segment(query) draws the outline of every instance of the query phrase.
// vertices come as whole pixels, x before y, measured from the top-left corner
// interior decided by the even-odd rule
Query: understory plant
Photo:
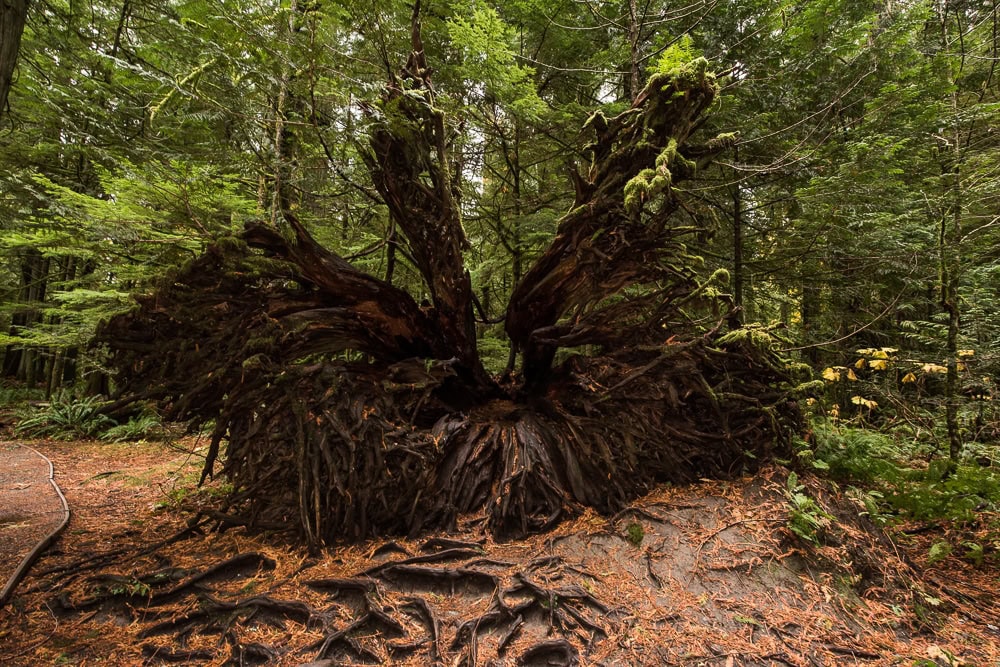
[[[114,425],[114,421],[100,412],[103,402],[100,397],[94,396],[78,398],[67,392],[61,392],[49,402],[38,404],[21,413],[15,431],[16,435],[40,438],[52,438],[62,440],[83,439],[96,437],[104,430]]]
[[[876,523],[890,525],[916,521],[926,525],[948,522],[955,528],[948,537],[954,542],[936,542],[928,562],[936,562],[953,553],[978,566],[1000,552],[1000,520],[996,517],[1000,504],[1000,469],[995,465],[993,449],[981,446],[969,447],[957,466],[951,466],[949,460],[935,456],[936,451],[906,429],[864,427],[838,424],[827,418],[813,419],[809,440],[798,443],[797,457],[800,464],[847,487],[848,493],[857,500]]]
[[[150,412],[143,412],[120,424],[102,412],[106,402],[99,396],[77,397],[69,392],[60,392],[53,400],[43,403],[38,403],[20,410],[17,416],[17,424],[14,430],[16,435],[35,438],[50,438],[60,440],[97,439],[115,442],[133,441],[160,436],[163,432],[163,425],[158,416]]]

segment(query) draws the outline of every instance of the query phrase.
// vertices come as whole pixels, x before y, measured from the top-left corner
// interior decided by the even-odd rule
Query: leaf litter
[[[961,564],[957,559],[926,563],[927,532],[895,545],[847,498],[818,479],[799,478],[801,489],[831,518],[810,543],[791,533],[787,470],[773,465],[750,478],[663,487],[609,518],[590,511],[543,534],[515,541],[494,542],[482,516],[462,516],[456,531],[307,549],[277,531],[256,531],[219,521],[211,487],[197,492],[198,442],[188,440],[182,448],[150,443],[129,447],[84,443],[37,443],[53,460],[74,514],[70,529],[37,565],[0,616],[0,661],[6,665],[363,665],[774,665],[897,664],[976,665],[1000,663],[1000,634],[994,621],[1000,609],[990,593],[998,573]]]

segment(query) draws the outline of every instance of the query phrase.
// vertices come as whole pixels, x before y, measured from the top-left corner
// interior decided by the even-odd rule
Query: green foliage
[[[130,418],[127,422],[120,424],[100,412],[105,403],[97,396],[80,398],[67,391],[61,391],[51,401],[21,408],[18,413],[15,433],[21,436],[62,440],[85,439],[97,439],[112,442],[134,441],[162,436],[164,432],[163,424],[155,414],[145,413]]]
[[[108,591],[115,595],[130,597],[148,597],[151,593],[151,586],[147,583],[134,577],[126,578],[123,577],[108,587]]]
[[[101,264],[102,272],[85,271],[67,275],[63,281],[51,280],[42,324],[0,338],[0,344],[70,348],[86,346],[98,322],[131,307],[131,292],[147,287],[168,269],[197,254],[212,238],[235,231],[249,216],[254,204],[238,194],[236,180],[213,167],[189,165],[174,161],[166,165],[147,164],[140,168],[125,163],[116,177],[100,169],[101,195],[89,195],[56,183],[41,174],[35,176],[36,196],[49,207],[45,219],[33,219],[19,231],[0,236],[0,247],[14,255],[24,249],[32,249],[47,258],[73,258],[77,265]]]
[[[974,464],[963,464],[953,468],[944,460],[935,462],[925,470],[909,471],[909,476],[905,483],[899,485],[895,493],[886,499],[902,515],[922,520],[945,519],[966,522],[973,521],[981,510],[994,511],[1000,506],[1000,475],[992,468],[984,468]]]
[[[507,105],[512,112],[524,118],[536,118],[545,111],[545,104],[538,95],[533,80],[534,70],[519,63],[517,57],[515,31],[501,17],[497,10],[483,2],[477,0],[474,4],[470,15],[464,13],[451,17],[448,22],[448,33],[453,45],[461,52],[460,70],[468,79],[485,83],[488,92]]]
[[[15,428],[15,433],[23,436],[66,440],[97,437],[102,431],[114,424],[111,419],[99,412],[104,403],[96,396],[77,398],[67,392],[62,392],[50,402],[30,409],[21,415]]]
[[[632,545],[637,547],[640,546],[645,536],[645,532],[642,524],[635,522],[630,522],[626,528],[626,538]]]
[[[2,386],[0,389],[0,407],[23,407],[23,404],[32,401],[41,401],[44,397],[44,393],[43,389],[20,386]]]
[[[112,442],[125,442],[156,438],[162,435],[164,431],[162,421],[154,414],[145,413],[131,418],[127,422],[106,428],[100,435],[100,439]]]
[[[624,200],[626,209],[632,216],[637,216],[647,202],[652,201],[655,196],[669,188],[671,183],[671,176],[669,170],[643,169],[634,177],[627,182],[624,189]]]
[[[694,39],[688,34],[683,34],[671,45],[664,50],[657,59],[652,69],[652,73],[660,73],[669,74],[674,73],[701,56],[701,52],[694,47]]]
[[[944,541],[934,542],[930,548],[928,554],[928,562],[932,564],[942,561],[952,554],[952,547],[950,543]]]
[[[1000,475],[994,466],[982,466],[974,460],[967,460],[953,467],[946,460],[938,459],[925,466],[920,463],[922,445],[903,433],[886,433],[872,429],[832,426],[827,420],[813,422],[813,444],[800,442],[797,451],[801,463],[844,484],[852,485],[852,495],[863,505],[867,514],[878,523],[907,519],[925,521],[946,520],[962,522],[974,522],[982,512],[994,512],[1000,505]],[[977,551],[969,546],[969,559],[975,561]]]
[[[983,545],[976,542],[965,541],[963,544],[966,550],[962,557],[977,567],[979,567],[983,565],[985,558],[985,550]]]
[[[497,375],[503,372],[507,364],[509,353],[509,343],[504,339],[501,331],[491,328],[479,339],[479,351],[484,367],[489,371]]]
[[[813,424],[812,431],[814,446],[801,443],[798,451],[799,459],[839,481],[860,484],[870,484],[876,481],[889,483],[901,479],[902,472],[900,467],[909,455],[889,436],[874,430],[847,427],[835,428],[826,421],[818,421]]]
[[[795,535],[804,541],[814,545],[820,544],[824,530],[830,526],[833,516],[823,510],[815,500],[805,492],[805,487],[799,483],[798,476],[793,472],[789,474],[786,486],[786,493],[789,503],[789,511],[788,528]]]
[[[721,348],[743,344],[752,346],[761,350],[775,350],[780,342],[769,327],[753,324],[729,331],[716,341]]]

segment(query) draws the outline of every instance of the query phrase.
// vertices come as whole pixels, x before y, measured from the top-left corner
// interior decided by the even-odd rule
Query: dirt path
[[[75,514],[69,528],[22,585],[11,607],[0,612],[0,665],[251,665],[548,665],[891,665],[931,659],[935,665],[1000,664],[1000,638],[991,620],[1000,611],[988,589],[975,599],[958,599],[927,585],[890,544],[866,530],[851,507],[818,485],[806,490],[820,505],[843,515],[831,523],[817,546],[804,545],[790,536],[786,472],[774,467],[758,478],[661,489],[615,517],[583,516],[548,535],[498,545],[488,540],[472,516],[453,534],[337,547],[313,555],[272,535],[252,534],[239,527],[217,533],[207,521],[188,531],[194,508],[214,506],[213,489],[194,490],[199,455],[196,442],[185,447],[42,443],[36,446],[53,459]],[[959,597],[976,595],[972,585],[954,593]]]
[[[53,470],[49,460],[33,449],[12,443],[0,443],[0,606],[7,602],[31,562],[65,524],[68,517],[68,510],[60,490],[52,480]]]

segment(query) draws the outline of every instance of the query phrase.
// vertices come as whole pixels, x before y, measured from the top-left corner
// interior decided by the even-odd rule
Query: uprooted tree
[[[586,124],[594,132],[589,169],[575,175],[575,205],[560,221],[555,237],[512,292],[504,327],[520,363],[499,379],[490,375],[479,359],[471,280],[462,260],[467,241],[461,224],[456,173],[449,161],[447,120],[437,107],[415,19],[412,56],[370,110],[372,125],[366,165],[424,285],[429,304],[421,305],[405,290],[364,272],[319,244],[289,210],[283,228],[250,225],[239,239],[223,239],[169,278],[133,312],[107,322],[98,337],[109,346],[123,400],[156,400],[174,418],[215,424],[204,475],[210,475],[224,441],[223,471],[233,486],[229,509],[260,525],[297,521],[311,543],[452,526],[459,515],[481,512],[497,537],[542,530],[585,506],[611,512],[657,483],[740,473],[780,448],[799,421],[789,368],[757,330],[719,331],[731,307],[719,290],[727,278],[723,270],[700,280],[686,242],[707,232],[694,216],[673,215],[686,207],[675,186],[704,167],[733,141],[730,136],[690,142],[719,88],[702,58],[651,78],[630,109],[610,119],[596,112]]]

